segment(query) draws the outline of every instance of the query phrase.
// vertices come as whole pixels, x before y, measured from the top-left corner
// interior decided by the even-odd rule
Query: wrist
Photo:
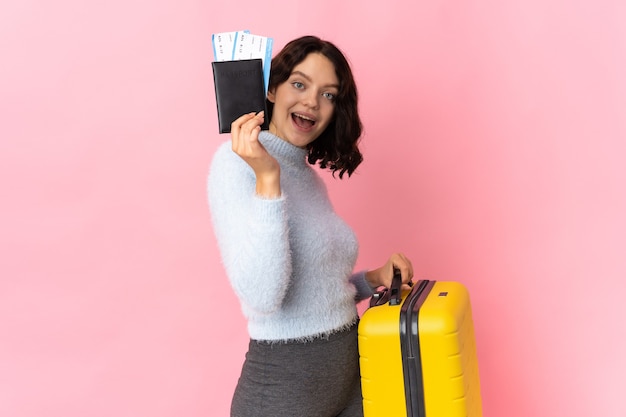
[[[256,194],[262,197],[269,198],[275,198],[280,197],[281,193],[280,178],[280,171],[278,168],[276,172],[266,173],[262,175],[257,175],[256,184]]]

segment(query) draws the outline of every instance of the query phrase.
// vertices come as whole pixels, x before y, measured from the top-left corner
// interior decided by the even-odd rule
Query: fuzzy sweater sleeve
[[[361,271],[352,275],[349,280],[354,286],[356,290],[355,301],[359,302],[370,297],[375,293],[374,289],[370,286],[365,277],[367,271]]]
[[[214,229],[225,269],[232,286],[244,306],[256,314],[269,314],[280,307],[288,287],[292,271],[288,233],[285,196],[269,199],[259,197],[255,192],[255,175],[251,168],[232,151],[230,141],[218,148],[211,165],[208,181],[208,195]]]

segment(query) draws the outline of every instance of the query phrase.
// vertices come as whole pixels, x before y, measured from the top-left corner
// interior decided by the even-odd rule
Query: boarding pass
[[[268,89],[273,42],[272,38],[251,34],[249,30],[236,31],[217,33],[212,35],[212,40],[214,56],[215,61],[224,61],[254,59],[261,59],[263,66],[265,89]]]

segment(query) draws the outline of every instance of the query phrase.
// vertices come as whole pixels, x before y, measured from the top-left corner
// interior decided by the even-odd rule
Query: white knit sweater
[[[358,249],[356,236],[346,223],[336,215],[329,200],[325,185],[313,167],[306,162],[306,150],[296,147],[264,130],[258,139],[280,163],[282,196],[274,199],[260,198],[255,192],[255,173],[232,149],[230,140],[218,148],[211,165],[208,181],[208,195],[214,230],[226,272],[231,284],[241,303],[243,313],[247,317],[249,334],[252,339],[272,341],[293,340],[307,340],[341,330],[353,324],[357,319],[356,301],[372,296],[372,290],[366,281],[364,271],[353,275]]]

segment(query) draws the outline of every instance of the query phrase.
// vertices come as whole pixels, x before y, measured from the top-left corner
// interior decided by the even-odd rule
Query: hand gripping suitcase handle
[[[390,288],[384,288],[373,295],[370,301],[370,307],[387,304],[388,301],[390,305],[397,305],[401,304],[402,298],[401,299],[402,279],[401,274],[399,269],[394,268],[394,273],[391,284]]]
[[[391,286],[389,290],[389,305],[399,305],[402,300],[401,296],[402,280],[401,274],[399,269],[394,268],[393,272],[394,272]]]

